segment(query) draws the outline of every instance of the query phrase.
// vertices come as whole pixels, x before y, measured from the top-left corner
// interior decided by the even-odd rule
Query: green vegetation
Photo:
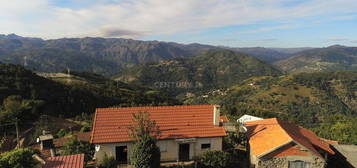
[[[91,161],[94,154],[94,145],[87,142],[83,142],[74,137],[70,139],[64,144],[64,145],[62,154],[65,155],[84,154],[85,154],[85,162]]]
[[[113,81],[96,74],[73,72],[70,77],[61,75],[55,76],[50,79],[39,76],[31,71],[17,65],[0,64],[0,125],[12,124],[18,117],[20,129],[25,127],[27,129],[31,127],[35,128],[33,136],[29,142],[33,142],[42,131],[46,130],[50,131],[54,134],[58,132],[60,128],[55,128],[53,125],[56,120],[53,118],[58,118],[58,120],[65,120],[62,118],[72,118],[78,116],[84,120],[82,121],[88,123],[87,128],[82,129],[87,132],[92,120],[90,116],[94,113],[95,109],[100,107],[123,106],[160,105],[164,105],[177,104],[177,101],[166,96],[160,92],[145,87],[134,85],[130,85],[120,82]],[[4,127],[0,127],[0,132],[10,135],[14,135],[15,129],[9,126]]]
[[[233,161],[237,159],[232,157],[234,156],[233,155],[227,152],[223,151],[206,151],[203,155],[200,161],[199,160],[200,167],[205,168],[228,168],[232,167],[232,168],[236,166]]]
[[[356,125],[352,122],[357,113],[357,72],[342,71],[336,72],[303,73],[278,77],[255,77],[245,80],[242,84],[234,86],[226,90],[222,91],[223,95],[211,92],[203,96],[197,96],[193,98],[185,100],[186,104],[200,103],[222,104],[222,111],[230,116],[231,118],[236,119],[245,114],[266,118],[273,117],[278,117],[314,130],[317,134],[323,137],[341,141],[343,143],[356,143]]]
[[[175,96],[182,93],[189,92],[200,92],[212,89],[231,86],[237,84],[250,77],[255,76],[262,76],[269,75],[274,76],[281,75],[281,72],[270,65],[263,62],[251,56],[234,52],[229,50],[213,50],[189,59],[178,59],[143,65],[133,67],[125,72],[117,79],[124,81],[129,81],[133,83],[142,84],[158,88]]]
[[[114,157],[112,156],[108,157],[108,156],[105,152],[103,160],[99,163],[98,167],[101,168],[117,168],[118,164],[118,163]]]
[[[155,122],[150,120],[150,115],[146,112],[141,112],[137,114],[133,114],[133,123],[135,124],[129,127],[129,135],[134,139],[134,143],[132,148],[131,159],[131,165],[135,168],[160,168],[160,149],[157,147],[156,142],[160,132],[158,127]]]
[[[32,156],[35,154],[35,151],[25,148],[27,149],[17,149],[10,152],[8,152],[0,154],[0,167],[3,168],[34,168],[37,164],[37,163],[33,158]]]

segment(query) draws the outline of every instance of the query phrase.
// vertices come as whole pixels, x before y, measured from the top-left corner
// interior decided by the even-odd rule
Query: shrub
[[[113,156],[107,157],[109,156],[105,153],[103,160],[102,160],[98,166],[100,168],[117,168],[118,164],[118,163],[114,157]]]
[[[63,154],[66,155],[81,154],[85,154],[85,160],[86,162],[92,159],[94,153],[94,149],[93,145],[88,143],[89,142],[83,142],[78,140],[78,139],[74,137],[70,139],[64,144],[63,150]]]
[[[2,153],[0,156],[0,167],[3,168],[32,168],[36,166],[37,164],[37,163],[32,157],[33,154],[35,154],[35,151],[31,149],[26,148],[24,149],[20,149],[14,150],[10,152]]]
[[[233,163],[234,159],[230,153],[223,151],[206,151],[203,155],[199,163],[200,167],[205,168],[228,168],[233,166]]]

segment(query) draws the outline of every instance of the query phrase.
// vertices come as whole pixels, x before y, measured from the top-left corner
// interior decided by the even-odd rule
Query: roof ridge
[[[94,119],[93,117],[94,123],[93,121],[92,129],[90,137],[90,143],[93,143],[93,139],[96,126],[97,114],[97,110],[96,108]]]
[[[294,138],[292,137],[291,136],[287,131],[282,125],[281,123],[283,122],[283,121],[277,118],[273,118],[277,120],[276,121],[279,126],[290,139],[295,142]]]
[[[111,109],[124,109],[139,108],[170,108],[179,107],[183,108],[186,107],[198,107],[211,106],[215,106],[215,104],[204,104],[200,105],[171,105],[155,106],[141,106],[125,107],[110,107],[100,108],[96,108],[96,110]]]

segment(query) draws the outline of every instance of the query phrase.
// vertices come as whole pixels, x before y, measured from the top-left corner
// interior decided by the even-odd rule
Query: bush
[[[80,132],[90,132],[91,130],[91,126],[87,125],[85,125],[81,127]]]
[[[94,149],[93,145],[88,143],[89,142],[82,142],[80,141],[76,138],[72,138],[68,140],[68,142],[64,144],[63,150],[63,154],[66,155],[83,154],[85,154],[85,160],[86,162],[92,159],[94,153]]]
[[[105,154],[103,159],[98,166],[100,168],[117,168],[118,164],[118,163],[114,157],[112,156],[108,157],[106,153]]]
[[[0,156],[0,167],[3,168],[34,168],[37,164],[37,163],[32,157],[33,154],[35,154],[35,151],[31,149],[26,148],[24,149],[18,149],[10,152],[2,153]]]
[[[235,160],[230,153],[223,151],[206,151],[203,155],[199,163],[200,167],[205,168],[227,168],[235,166],[233,161]]]

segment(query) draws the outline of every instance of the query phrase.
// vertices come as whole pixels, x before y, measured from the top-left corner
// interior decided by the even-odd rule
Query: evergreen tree
[[[133,126],[129,127],[129,134],[134,140],[133,150],[131,154],[131,163],[134,168],[160,168],[160,151],[156,144],[158,135],[160,134],[159,128],[154,121],[150,120],[150,115],[146,112],[141,112],[137,114],[133,114],[133,118],[134,124]]]

